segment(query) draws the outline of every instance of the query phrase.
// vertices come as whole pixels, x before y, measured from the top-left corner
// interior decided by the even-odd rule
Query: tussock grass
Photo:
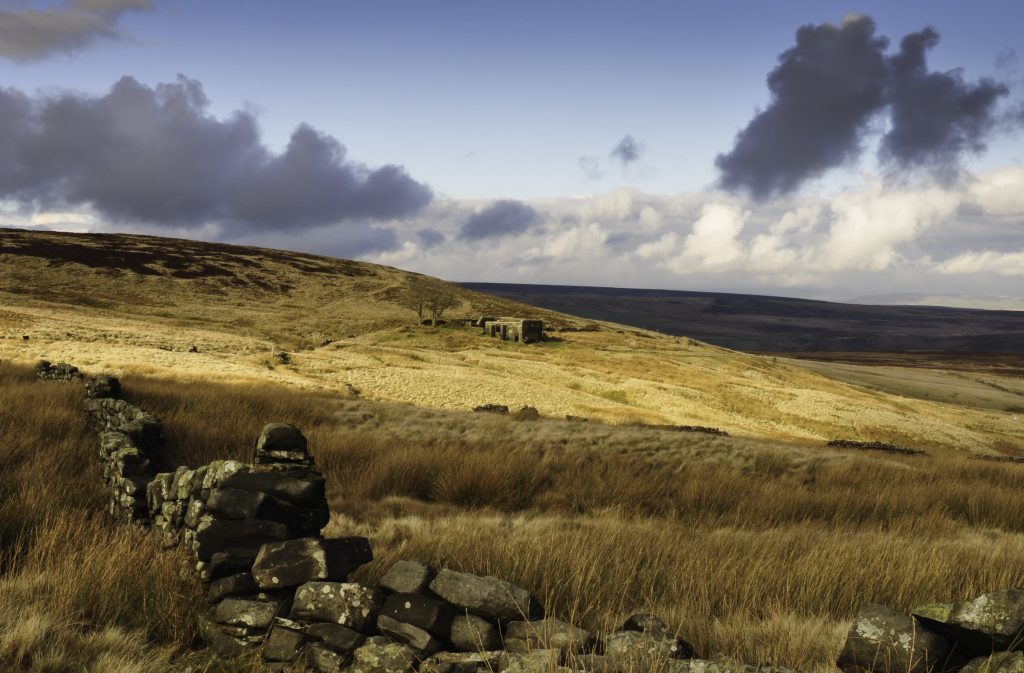
[[[855,610],[872,600],[907,609],[918,602],[957,599],[1024,582],[1024,467],[971,461],[950,450],[921,457],[859,455],[808,445],[543,419],[529,422],[493,415],[425,410],[405,405],[350,400],[278,386],[178,383],[129,375],[123,382],[131,401],[165,418],[169,463],[200,464],[218,458],[248,459],[258,430],[266,421],[289,421],[301,427],[327,476],[334,513],[328,535],[367,534],[373,541],[377,560],[359,573],[372,582],[397,558],[414,558],[467,571],[507,578],[532,589],[553,614],[600,632],[617,626],[633,611],[658,613],[705,655],[730,654],[750,663],[777,663],[805,671],[830,671]],[[28,626],[4,628],[1,663],[49,656],[32,633],[68,623],[82,639],[107,629],[158,644],[151,654],[172,660],[191,643],[195,586],[170,554],[137,574],[137,587],[127,584],[143,557],[158,555],[139,530],[110,528],[87,514],[102,494],[66,470],[91,464],[91,443],[76,442],[68,424],[64,459],[56,463],[69,486],[56,507],[0,473],[5,512],[43,504],[22,528],[29,532],[0,584],[0,604],[23,604]],[[36,408],[79,407],[80,393],[55,384],[34,384],[21,369],[0,368],[5,396],[35,400],[18,411],[24,422]],[[31,476],[34,462],[56,460],[26,451],[48,436],[43,428],[28,433],[4,461]],[[58,641],[55,658],[89,647],[76,641]],[[147,605],[145,624],[131,624],[128,604]],[[99,549],[117,549],[115,569],[100,562]],[[2,416],[4,422],[24,433],[24,425]],[[61,587],[54,577],[74,577]],[[80,422],[69,412],[65,424]]]

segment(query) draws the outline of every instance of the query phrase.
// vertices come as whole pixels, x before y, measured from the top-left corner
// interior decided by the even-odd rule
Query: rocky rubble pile
[[[866,605],[857,615],[837,664],[845,673],[887,673],[894,670],[909,673],[941,673],[958,670],[969,673],[1024,673],[1024,590],[1015,588],[992,592],[972,599],[956,603],[937,603],[918,606],[908,615],[879,604]]]
[[[53,366],[49,361],[43,360],[39,360],[35,367],[36,374],[38,378],[51,381],[66,382],[76,382],[81,381],[83,377],[78,368],[66,363],[59,363]]]

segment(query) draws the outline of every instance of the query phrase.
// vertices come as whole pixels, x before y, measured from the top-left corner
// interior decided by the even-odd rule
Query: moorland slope
[[[986,453],[1014,452],[1024,444],[1024,428],[1014,413],[911,397],[840,381],[775,358],[744,354],[681,337],[577,318],[462,289],[451,315],[510,314],[541,318],[554,327],[554,339],[531,346],[500,342],[469,328],[433,328],[417,325],[415,313],[401,304],[405,288],[426,277],[383,266],[280,251],[141,236],[71,234],[0,229],[0,357],[17,361],[66,360],[88,369],[169,377],[180,380],[279,381],[300,388],[438,408],[465,409],[484,403],[534,406],[545,416],[579,415],[610,422],[717,426],[735,435],[812,442],[839,437]]]

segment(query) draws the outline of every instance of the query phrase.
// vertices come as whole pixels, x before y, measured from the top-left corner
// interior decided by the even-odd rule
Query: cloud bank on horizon
[[[850,15],[839,25],[802,26],[796,33],[796,45],[785,51],[766,80],[773,99],[737,136],[732,150],[716,157],[722,188],[746,191],[758,200],[793,193],[807,180],[858,158],[876,117],[888,110],[888,129],[881,138],[880,158],[884,164],[904,172],[923,169],[947,181],[957,176],[963,155],[983,153],[989,136],[997,126],[997,102],[1009,94],[1008,86],[988,78],[968,83],[959,71],[937,72],[928,70],[926,52],[938,44],[939,34],[930,27],[904,37],[896,54],[887,55],[888,38],[876,36],[876,25],[870,17]]]

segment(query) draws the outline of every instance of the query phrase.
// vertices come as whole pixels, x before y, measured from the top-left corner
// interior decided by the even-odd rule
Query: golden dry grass
[[[952,451],[919,458],[845,453],[804,445],[714,437],[641,428],[511,418],[351,400],[271,386],[209,384],[200,387],[131,376],[124,382],[129,395],[145,408],[196,410],[174,416],[168,427],[196,420],[168,448],[172,455],[207,461],[226,446],[230,457],[246,459],[258,428],[268,420],[288,420],[303,428],[328,479],[334,513],[328,535],[365,534],[373,540],[377,560],[360,573],[371,582],[397,558],[411,558],[511,579],[535,591],[552,613],[600,631],[618,625],[633,611],[649,610],[661,615],[705,655],[725,653],[750,663],[778,663],[804,671],[830,671],[855,610],[873,600],[904,609],[925,601],[957,599],[1024,582],[1024,466],[971,461]],[[196,453],[211,425],[206,419],[218,419],[208,451]]]

